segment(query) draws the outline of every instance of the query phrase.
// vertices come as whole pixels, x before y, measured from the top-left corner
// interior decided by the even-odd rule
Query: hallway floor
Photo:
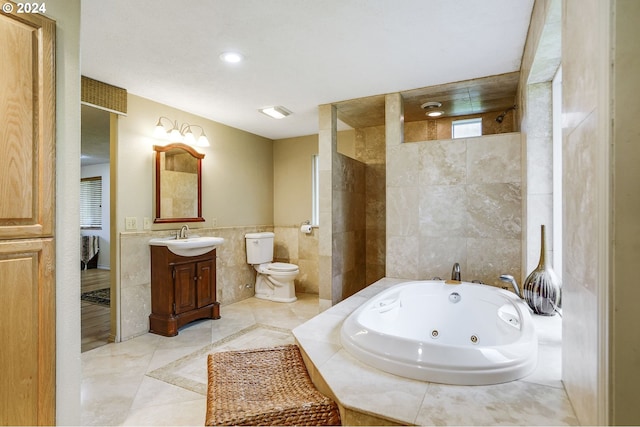
[[[81,351],[84,352],[99,347],[108,343],[111,330],[110,325],[111,308],[107,306],[102,305],[85,301],[81,301]],[[110,287],[110,270],[97,269],[81,270],[81,293]]]
[[[252,298],[221,307],[221,319],[197,321],[180,329],[178,336],[169,338],[149,333],[121,343],[113,343],[82,353],[81,425],[204,425],[206,409],[206,357],[210,352],[275,346],[294,342],[291,330],[318,314],[318,295],[298,294],[298,300],[293,303],[278,303]]]

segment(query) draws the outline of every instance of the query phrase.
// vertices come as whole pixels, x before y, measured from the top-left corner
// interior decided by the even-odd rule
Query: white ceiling
[[[174,0],[82,0],[81,62],[83,75],[126,89],[131,93],[237,128],[272,139],[317,134],[317,105],[519,71],[534,0]],[[258,112],[258,108],[282,104],[294,113],[283,120],[274,120]],[[219,53],[234,49],[245,55],[245,62],[233,65],[220,62]]]

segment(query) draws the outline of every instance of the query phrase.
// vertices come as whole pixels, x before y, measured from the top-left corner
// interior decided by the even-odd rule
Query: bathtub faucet
[[[452,269],[451,280],[461,281],[461,269],[460,264],[456,262],[454,264]]]
[[[511,284],[513,288],[515,293],[518,297],[523,298],[521,292],[517,283],[513,276],[504,274],[500,276],[500,280]]]

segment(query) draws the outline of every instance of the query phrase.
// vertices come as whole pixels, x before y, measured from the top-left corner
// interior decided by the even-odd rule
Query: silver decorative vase
[[[546,253],[545,225],[541,225],[541,250],[539,263],[536,269],[531,272],[525,280],[523,287],[523,297],[535,314],[550,316],[554,315],[560,306],[561,298],[561,282],[551,267],[547,264]]]

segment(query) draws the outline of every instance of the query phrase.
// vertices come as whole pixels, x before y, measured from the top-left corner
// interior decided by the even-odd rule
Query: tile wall
[[[365,163],[340,154],[337,149],[337,113],[335,105],[320,105],[319,110],[319,137],[318,141],[320,160],[320,224],[318,249],[319,261],[319,297],[320,309],[324,310],[365,287],[366,250],[365,239],[366,233],[365,208]]]
[[[334,294],[341,300],[352,295],[366,286],[365,281],[366,226],[365,219],[365,164],[351,158],[335,152],[332,171],[333,177],[333,199],[332,203],[333,207],[332,223],[333,229],[332,254],[332,263]]]
[[[522,233],[521,156],[520,132],[463,139],[430,141],[397,144],[387,147],[387,276],[416,279],[450,278],[453,262],[461,263],[463,280],[478,280],[491,285],[504,286],[497,277],[505,273],[521,278],[521,237]]]
[[[276,226],[273,230],[275,234],[274,241],[274,260],[278,262],[285,262],[298,265],[300,272],[295,281],[296,293],[304,293],[319,294],[319,277],[318,241],[319,229],[314,227],[309,235],[301,232],[299,226]]]
[[[599,328],[606,322],[603,299],[608,284],[605,262],[608,243],[606,235],[599,231],[602,224],[607,222],[607,195],[602,191],[603,175],[608,172],[608,102],[601,102],[607,98],[609,82],[604,74],[610,67],[608,59],[609,45],[609,2],[598,0],[578,1],[563,1],[562,34],[563,95],[563,266],[563,381],[582,425],[606,424],[607,415],[602,405],[607,397],[601,382],[606,373],[602,371],[603,349],[609,350]]]
[[[451,133],[452,121],[457,120],[461,120],[480,117],[482,120],[482,134],[485,135],[514,132],[515,128],[515,121],[516,115],[514,111],[510,111],[506,114],[502,123],[498,123],[494,120],[500,112],[494,112],[464,116],[452,117],[443,117],[436,120],[430,120],[407,122],[404,124],[405,142],[415,142],[431,140],[451,139]]]
[[[367,285],[371,284],[385,276],[386,238],[386,194],[385,190],[386,174],[385,132],[384,126],[371,127],[356,129],[355,136],[355,158],[365,164],[365,232],[366,236],[365,249],[365,281]]]

